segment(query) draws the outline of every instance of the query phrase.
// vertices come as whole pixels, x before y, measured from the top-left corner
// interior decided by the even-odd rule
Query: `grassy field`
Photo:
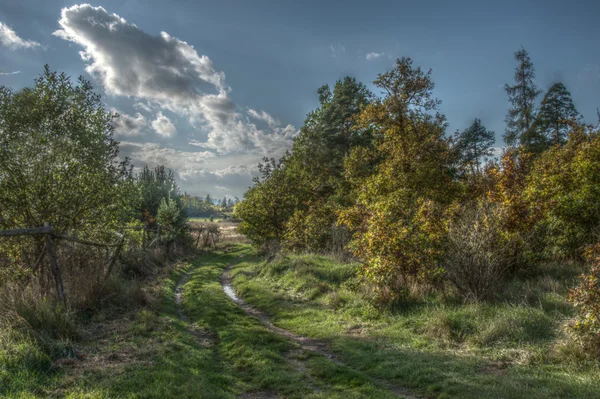
[[[223,218],[213,218],[212,222],[210,219],[211,218],[199,217],[189,217],[188,220],[189,222],[196,223],[218,223],[224,220]]]
[[[347,364],[369,376],[393,382],[431,397],[448,398],[600,398],[600,369],[597,361],[587,360],[579,348],[566,339],[563,327],[572,310],[565,300],[565,286],[570,284],[575,273],[567,273],[559,268],[553,271],[555,278],[548,277],[548,272],[509,284],[502,297],[495,303],[467,305],[431,298],[386,311],[374,310],[357,291],[359,284],[355,277],[356,265],[341,264],[325,257],[307,255],[286,257],[267,265],[257,258],[238,264],[232,271],[234,285],[239,294],[248,302],[272,315],[274,324],[305,336],[326,340]]]
[[[227,264],[241,260],[248,264],[256,264],[260,261],[247,246],[239,245],[226,251],[206,253],[193,262],[183,264],[167,278],[158,283],[162,298],[161,305],[89,325],[89,336],[73,346],[76,356],[59,357],[52,361],[33,341],[21,340],[18,346],[15,341],[0,348],[0,357],[3,361],[0,367],[0,398],[232,398],[236,397],[253,398],[390,398],[395,396],[386,390],[374,385],[368,377],[314,353],[305,352],[295,343],[271,332],[257,320],[248,316],[223,293],[218,279]],[[175,286],[184,276],[183,299],[179,306],[174,299]]]
[[[154,283],[157,300],[138,310],[92,320],[78,337],[57,337],[49,348],[33,338],[6,331],[0,333],[0,398],[286,398],[385,398],[398,397],[385,387],[407,387],[418,396],[442,398],[600,398],[600,368],[565,339],[562,327],[572,310],[564,301],[564,286],[573,276],[554,271],[555,278],[530,276],[527,281],[515,281],[495,304],[464,305],[431,297],[393,310],[381,311],[368,305],[355,274],[357,265],[339,263],[327,257],[310,255],[285,257],[267,264],[249,246],[237,244],[227,249],[204,253]],[[227,265],[236,264],[230,272],[237,292],[249,303],[265,312],[276,326],[326,342],[335,359],[305,350],[292,340],[277,333],[246,313],[224,294],[219,278]],[[59,326],[60,319],[46,321]],[[176,292],[183,293],[178,304]]]

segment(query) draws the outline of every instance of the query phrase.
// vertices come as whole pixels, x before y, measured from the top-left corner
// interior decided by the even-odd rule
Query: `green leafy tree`
[[[156,219],[161,202],[166,198],[171,198],[179,203],[181,197],[178,186],[176,182],[175,177],[172,171],[166,170],[164,166],[158,166],[153,170],[146,166],[136,175],[136,182],[141,194],[141,200],[139,212],[141,220],[148,222],[152,222]]]
[[[165,245],[167,249],[167,253],[169,253],[174,243],[185,244],[188,232],[187,217],[185,211],[179,203],[172,198],[168,197],[161,200],[158,210],[156,219],[160,226],[161,232],[161,240]]]
[[[552,85],[543,98],[536,123],[540,133],[542,134],[547,142],[554,145],[566,143],[568,133],[572,126],[572,123],[578,120],[580,116],[574,104],[570,93],[562,83],[559,82]]]
[[[495,133],[489,130],[482,124],[480,119],[475,119],[472,124],[468,128],[461,132],[456,133],[454,139],[454,148],[457,152],[457,159],[460,169],[464,172],[468,170],[472,175],[482,173],[481,166],[482,161],[487,161],[487,158],[493,154],[493,146],[495,142]]]
[[[305,199],[298,193],[306,192],[301,186],[301,182],[286,173],[284,166],[285,159],[278,163],[273,159],[264,158],[263,162],[258,165],[261,176],[254,178],[254,185],[244,195],[244,200],[237,204],[235,208],[235,217],[241,219],[240,231],[256,244],[261,245],[271,242],[281,242],[285,232],[285,227],[288,220]]]
[[[2,206],[0,213],[0,229],[41,226],[45,222],[50,222],[59,233],[76,230],[82,235],[96,230],[116,230],[133,216],[132,204],[135,197],[128,160],[118,160],[118,144],[113,137],[114,128],[111,121],[117,116],[105,110],[100,96],[94,93],[91,84],[82,77],[74,84],[66,74],[53,72],[46,66],[43,72],[35,81],[34,86],[17,92],[5,87],[0,87],[0,202]]]
[[[365,105],[371,101],[372,95],[365,85],[350,77],[346,77],[342,80],[337,81],[332,91],[328,85],[324,85],[318,90],[320,105],[315,111],[309,113],[292,149],[292,154],[288,162],[289,169],[295,169],[291,173],[302,175],[311,183],[311,189],[319,198],[332,195],[343,188],[343,164],[345,158],[353,147],[367,144],[370,140],[369,129],[355,129],[355,117]]]
[[[286,174],[296,180],[301,180],[306,191],[302,194],[307,200],[302,202],[286,225],[285,246],[297,250],[323,251],[330,247],[338,209],[351,203],[350,186],[344,176],[344,161],[353,148],[370,144],[371,140],[370,129],[357,129],[356,117],[365,106],[372,100],[373,96],[364,84],[358,82],[353,78],[347,77],[336,82],[332,90],[327,84],[318,90],[320,106],[308,115],[299,135],[294,144],[291,155],[286,162]]]
[[[505,90],[509,98],[511,105],[506,117],[506,129],[504,137],[506,144],[510,146],[522,145],[529,151],[536,152],[544,147],[543,136],[540,135],[535,128],[534,123],[536,119],[536,109],[535,100],[541,92],[535,84],[535,69],[528,53],[524,48],[515,53],[515,58],[518,63],[514,76],[515,82],[513,85],[505,84]]]

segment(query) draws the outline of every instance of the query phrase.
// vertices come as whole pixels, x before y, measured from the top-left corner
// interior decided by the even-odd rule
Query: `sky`
[[[196,0],[102,0],[89,5],[60,0],[0,0],[0,84],[17,90],[31,85],[45,65],[75,77],[84,75],[103,97],[106,108],[121,115],[115,122],[116,137],[121,143],[121,156],[129,156],[137,167],[164,165],[175,172],[182,190],[194,195],[241,197],[250,184],[262,156],[279,158],[291,146],[307,114],[318,106],[317,88],[349,75],[357,78],[379,95],[371,83],[379,74],[393,67],[395,59],[406,55],[427,70],[431,67],[436,96],[442,100],[441,110],[449,120],[448,134],[466,128],[476,117],[496,133],[498,147],[502,146],[505,115],[509,105],[502,85],[513,80],[515,64],[513,54],[522,46],[528,50],[537,71],[536,83],[545,91],[555,81],[562,81],[571,92],[576,106],[586,122],[597,122],[596,107],[600,107],[600,1],[512,1],[431,1],[245,0],[200,1]]]

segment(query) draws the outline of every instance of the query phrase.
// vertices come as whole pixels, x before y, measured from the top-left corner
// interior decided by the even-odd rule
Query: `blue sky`
[[[513,53],[522,45],[529,51],[537,71],[537,84],[545,90],[557,79],[566,84],[586,122],[596,122],[596,107],[600,106],[600,2],[594,1],[368,1],[300,1],[235,0],[223,1],[143,0],[98,1],[89,6],[66,1],[0,0],[0,84],[17,89],[31,84],[46,62],[55,70],[88,77],[103,96],[107,106],[123,115],[117,126],[117,137],[122,143],[122,154],[131,157],[137,166],[164,164],[177,172],[183,189],[195,195],[240,196],[250,184],[258,160],[263,156],[280,156],[291,144],[307,113],[317,106],[317,87],[349,75],[369,84],[378,74],[392,67],[395,57],[411,56],[417,65],[433,69],[435,92],[450,123],[448,133],[464,128],[476,117],[497,133],[499,147],[504,129],[504,118],[508,105],[502,84],[512,81],[514,65]]]

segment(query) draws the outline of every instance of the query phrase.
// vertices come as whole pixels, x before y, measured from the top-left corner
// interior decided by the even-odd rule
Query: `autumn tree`
[[[535,69],[528,53],[524,48],[515,53],[515,58],[518,63],[514,76],[515,81],[513,85],[505,84],[505,90],[508,96],[511,105],[506,117],[506,129],[504,137],[505,141],[508,146],[513,146],[522,145],[529,151],[538,152],[543,145],[543,136],[540,135],[535,128],[534,123],[536,119],[536,109],[535,100],[542,91],[535,85]]]
[[[543,98],[538,116],[536,122],[536,127],[541,135],[543,135],[547,143],[554,145],[566,143],[568,133],[573,124],[580,116],[574,104],[570,93],[562,83],[559,82],[552,85]]]
[[[437,261],[441,255],[444,230],[444,208],[451,202],[455,192],[452,170],[453,159],[445,132],[445,118],[438,113],[434,114],[440,103],[432,94],[434,84],[431,78],[431,71],[425,72],[419,67],[414,67],[411,58],[397,59],[395,68],[378,76],[374,83],[383,92],[383,97],[366,106],[358,118],[361,127],[374,126],[374,142],[372,150],[356,149],[361,159],[376,160],[370,173],[356,172],[364,166],[351,155],[347,167],[348,176],[363,176],[354,179],[356,204],[341,213],[340,221],[348,226],[354,234],[351,246],[355,255],[364,261],[363,275],[375,286],[377,300],[388,302],[393,301],[406,294],[418,284],[434,284],[439,281],[442,272]]]
[[[549,256],[568,257],[578,257],[581,249],[584,245],[594,244],[597,239],[596,233],[600,222],[600,136],[599,131],[590,131],[586,126],[578,126],[572,130],[565,145],[552,147],[535,160],[527,177],[525,189],[522,194],[524,201],[531,213],[536,216],[536,235],[542,240],[543,250]]]

